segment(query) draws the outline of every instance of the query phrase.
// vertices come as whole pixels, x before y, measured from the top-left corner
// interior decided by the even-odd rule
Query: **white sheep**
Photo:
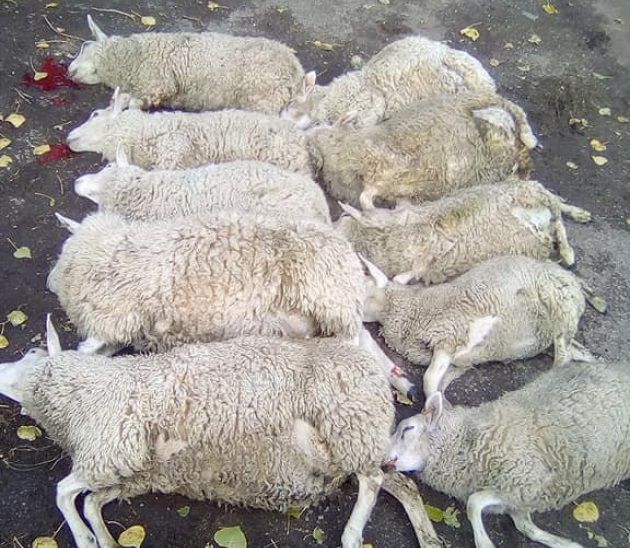
[[[69,68],[69,74],[75,81],[86,84],[103,83],[112,88],[120,87],[123,92],[140,101],[143,107],[159,106],[185,110],[208,110],[232,108],[278,114],[289,102],[292,97],[302,91],[304,72],[293,50],[277,41],[258,37],[240,37],[211,32],[193,33],[140,33],[125,37],[105,35],[88,14],[88,24],[96,40],[85,43]]]
[[[476,407],[443,405],[442,395],[438,392],[427,401],[425,412],[400,422],[393,437],[388,465],[402,471],[417,471],[421,480],[433,488],[467,502],[467,514],[472,525],[477,548],[490,548],[494,546],[484,528],[482,517],[484,511],[509,514],[517,529],[532,540],[553,548],[581,548],[580,544],[543,531],[532,522],[531,513],[559,509],[586,493],[613,486],[630,476],[630,406],[627,401],[630,390],[630,368],[627,363],[578,363],[548,371],[523,388]]]
[[[122,111],[122,97],[118,91],[114,94],[113,107],[94,111],[88,121],[71,131],[67,140],[69,147],[76,152],[89,151],[101,153],[108,161],[114,161],[118,147],[122,146],[128,154],[131,163],[147,169],[179,169],[237,160],[257,160],[267,162],[288,170],[310,175],[311,170],[305,135],[289,122],[260,113],[235,110],[202,113],[162,112],[149,113],[133,108]]]
[[[131,222],[109,213],[94,213],[79,223],[64,219],[73,233],[64,243],[60,257],[48,277],[48,287],[55,294],[81,336],[88,337],[81,348],[86,352],[123,345],[164,349],[180,343],[216,340],[247,334],[282,334],[299,337],[317,334],[357,337],[361,324],[365,287],[362,265],[347,241],[322,224],[291,223],[274,218],[264,219],[234,213],[210,216],[188,217],[151,222]]]
[[[496,88],[493,80],[478,60],[463,51],[453,49],[444,44],[419,36],[405,38],[389,44],[367,62],[361,70],[343,74],[324,87],[315,85],[315,72],[305,75],[303,88],[281,115],[305,129],[315,123],[332,124],[349,111],[356,111],[356,117],[352,123],[358,128],[378,123],[417,100],[437,95],[470,92],[494,93]]]
[[[313,128],[307,133],[313,163],[333,197],[344,202],[367,209],[373,209],[375,197],[390,202],[409,200],[416,202],[439,198],[461,188],[498,182],[515,173],[526,177],[531,169],[530,151],[537,143],[522,109],[513,103],[493,94],[463,94],[443,95],[415,102],[378,125],[357,129],[347,127]]]
[[[428,396],[439,390],[450,365],[461,368],[492,361],[508,362],[536,355],[554,345],[554,365],[562,365],[571,360],[592,360],[591,355],[574,339],[580,319],[585,309],[585,298],[582,283],[575,275],[550,261],[540,261],[524,256],[512,255],[487,260],[450,282],[429,287],[388,285],[384,274],[368,262],[368,267],[377,281],[377,287],[371,289],[367,300],[364,321],[379,321],[382,325],[382,331],[387,344],[414,363],[429,366],[423,377],[424,392]]]
[[[337,228],[353,245],[356,251],[374,263],[395,281],[402,283],[415,279],[428,283],[440,283],[461,274],[483,261],[497,256],[518,254],[540,259],[551,258],[556,245],[563,261],[568,265],[574,264],[574,252],[568,241],[562,217],[564,213],[581,222],[590,221],[590,215],[587,211],[564,203],[560,198],[535,181],[522,181],[514,178],[498,184],[477,186],[461,190],[439,200],[418,205],[404,204],[394,210],[376,209],[362,214],[354,208],[342,204],[342,208],[349,214],[338,221]]]
[[[132,497],[152,491],[180,494],[191,498],[282,511],[292,507],[305,507],[332,493],[348,477],[355,474],[359,481],[358,500],[342,535],[343,548],[360,548],[363,529],[374,506],[384,476],[380,468],[388,451],[394,412],[391,394],[380,366],[365,352],[337,338],[302,340],[261,337],[243,337],[220,343],[183,345],[161,354],[116,357],[90,356],[62,349],[49,317],[47,324],[48,353],[34,349],[18,362],[0,364],[0,392],[21,403],[25,412],[45,428],[47,433],[72,457],[72,472],[57,484],[57,505],[67,522],[78,548],[112,548],[118,545],[109,532],[100,512],[104,505],[116,499]],[[86,492],[84,514],[90,530],[75,508],[77,496]]]
[[[129,220],[149,221],[196,214],[210,214],[230,209],[267,216],[280,216],[285,219],[310,220],[330,224],[330,214],[325,195],[319,186],[308,176],[284,170],[267,163],[255,161],[235,161],[184,170],[163,170],[147,171],[140,167],[128,165],[124,154],[120,150],[116,162],[110,164],[98,173],[84,175],[77,179],[74,187],[76,192],[98,204],[99,210],[118,214]]]

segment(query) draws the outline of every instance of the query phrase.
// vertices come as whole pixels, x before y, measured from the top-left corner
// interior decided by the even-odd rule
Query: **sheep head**
[[[87,17],[89,26],[95,39],[94,41],[88,41],[84,42],[78,55],[72,62],[68,69],[70,76],[74,81],[88,85],[101,83],[103,78],[99,75],[100,59],[103,53],[104,47],[109,38],[96,24],[89,14]]]
[[[303,80],[302,89],[297,95],[292,98],[288,105],[281,113],[281,118],[295,123],[298,128],[302,129],[306,129],[312,126],[315,121],[312,116],[313,111],[316,104],[321,97],[323,88],[315,85],[316,79],[316,73],[313,70],[305,75]]]

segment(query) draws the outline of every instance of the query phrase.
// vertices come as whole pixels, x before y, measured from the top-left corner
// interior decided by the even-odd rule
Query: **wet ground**
[[[353,54],[366,59],[392,40],[418,32],[476,54],[497,80],[501,93],[524,106],[545,148],[535,156],[536,177],[572,203],[591,210],[595,218],[590,225],[569,225],[569,235],[577,251],[577,270],[610,304],[605,317],[588,309],[578,338],[595,353],[607,359],[627,358],[630,321],[630,122],[630,3],[626,0],[586,1],[553,0],[558,13],[548,14],[543,8],[545,0],[494,2],[458,0],[263,0],[255,2],[223,0],[220,6],[200,0],[91,3],[2,0],[0,4],[0,113],[20,112],[27,120],[19,129],[2,122],[0,134],[13,142],[0,153],[11,157],[12,163],[0,171],[0,318],[18,308],[30,317],[22,327],[3,326],[10,346],[0,351],[0,361],[10,361],[42,338],[45,312],[53,311],[65,346],[78,342],[54,296],[45,289],[45,279],[66,235],[54,220],[54,211],[79,219],[92,207],[72,193],[72,181],[80,174],[98,169],[101,164],[97,155],[85,154],[40,166],[32,150],[38,145],[62,142],[69,129],[86,118],[92,109],[106,104],[111,93],[100,87],[45,93],[19,85],[24,74],[39,66],[47,54],[63,59],[75,53],[81,43],[73,37],[88,37],[85,16],[90,10],[107,33],[145,32],[139,16],[154,16],[157,30],[212,30],[277,38],[295,48],[306,69],[317,69],[322,83],[349,69]],[[312,529],[319,527],[328,535],[323,546],[338,547],[342,528],[354,501],[354,487],[349,483],[340,495],[294,519],[283,515],[192,502],[179,497],[150,495],[107,506],[104,513],[114,534],[131,525],[142,524],[148,532],[144,547],[205,547],[219,527],[241,525],[252,547],[315,546]],[[31,443],[17,439],[16,428],[33,422],[19,414],[19,407],[0,397],[0,547],[30,546],[35,536],[55,534],[60,546],[71,546],[69,534],[55,505],[55,484],[69,472],[70,461],[45,436]],[[583,498],[597,502],[601,516],[595,524],[580,524],[572,518],[572,507],[535,516],[539,526],[588,546],[630,546],[630,481]],[[508,366],[486,366],[457,380],[447,394],[451,402],[473,404],[515,388],[551,365],[548,357]],[[409,524],[396,502],[383,494],[365,531],[365,542],[377,547],[416,546]],[[473,547],[471,531],[461,504],[421,486],[425,502],[443,509],[453,505],[459,512],[459,529],[439,522],[435,528],[452,547]],[[497,546],[516,548],[535,545],[516,533],[508,518],[490,517],[485,520]],[[475,43],[459,35],[459,30],[473,24],[481,36]],[[14,249],[28,245],[32,259],[15,259]],[[594,138],[606,144],[606,152],[594,152],[589,143]],[[317,40],[334,46],[331,52],[320,49],[312,43]],[[598,167],[591,156],[604,156],[609,162]],[[186,518],[176,513],[183,505],[191,508]],[[47,40],[48,49],[36,48],[38,40]],[[402,406],[402,416],[417,410]]]

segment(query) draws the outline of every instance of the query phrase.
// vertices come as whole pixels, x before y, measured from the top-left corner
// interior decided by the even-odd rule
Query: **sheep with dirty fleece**
[[[627,401],[630,390],[630,368],[628,363],[576,363],[548,371],[523,388],[476,407],[444,405],[442,396],[439,392],[428,400],[423,413],[401,421],[393,437],[388,466],[406,472],[417,471],[421,480],[432,488],[467,502],[467,513],[472,525],[477,548],[490,548],[494,546],[483,525],[482,516],[484,511],[509,514],[518,530],[534,541],[553,548],[578,548],[582,545],[543,531],[532,522],[531,513],[559,509],[585,494],[598,489],[611,487],[630,476],[630,406]]]
[[[284,170],[267,163],[255,161],[235,161],[184,170],[160,170],[148,171],[128,164],[124,151],[119,149],[115,163],[110,164],[98,173],[84,175],[77,179],[74,187],[76,192],[98,204],[100,211],[115,213],[129,220],[149,221],[196,214],[210,214],[226,210],[235,210],[267,216],[280,216],[284,219],[309,220],[330,224],[330,214],[325,195],[319,186],[308,176]]]
[[[338,229],[353,245],[356,251],[377,265],[390,278],[399,283],[420,280],[427,284],[440,283],[459,275],[485,260],[502,255],[524,255],[539,259],[551,258],[556,245],[561,258],[567,266],[574,263],[574,252],[568,241],[562,218],[563,213],[580,222],[590,221],[590,214],[583,209],[565,204],[563,200],[543,187],[540,183],[512,178],[502,183],[473,187],[456,192],[439,200],[418,205],[402,204],[394,210],[378,209],[363,213],[349,206],[341,205],[348,215],[341,217],[337,224]]]
[[[357,337],[361,324],[365,287],[362,265],[348,242],[320,223],[295,223],[234,213],[189,217],[151,222],[131,222],[111,213],[94,213],[79,223],[60,217],[73,233],[65,242],[58,260],[48,277],[48,287],[54,293],[81,336],[87,337],[80,348],[87,353],[125,345],[162,350],[181,343],[217,340],[245,334],[279,334],[302,337],[318,334]]]
[[[531,170],[530,150],[538,144],[522,109],[509,101],[493,94],[466,94],[444,95],[415,102],[378,125],[359,129],[346,127],[314,128],[308,132],[310,150],[313,161],[331,195],[339,200],[364,209],[373,209],[375,197],[387,202],[403,200],[418,202],[439,198],[461,188],[498,182],[515,173],[525,178]]]
[[[47,323],[48,352],[33,349],[19,361],[0,365],[0,392],[21,403],[25,413],[35,419],[72,458],[72,472],[57,485],[57,504],[68,524],[78,547],[118,547],[101,516],[102,506],[116,499],[132,497],[150,492],[178,493],[189,497],[280,511],[308,506],[333,492],[348,476],[357,475],[360,495],[343,534],[342,545],[346,548],[360,548],[362,531],[371,513],[384,476],[380,468],[388,452],[394,409],[390,391],[380,366],[365,352],[338,338],[300,340],[245,336],[221,343],[184,345],[160,354],[115,357],[89,356],[73,351],[62,351],[49,317]],[[77,496],[87,491],[83,510],[91,531],[74,506]]]
[[[361,70],[346,73],[336,78],[328,86],[316,86],[315,72],[305,75],[303,89],[291,102],[282,114],[285,118],[294,121],[300,128],[306,128],[315,123],[331,125],[349,111],[357,112],[352,124],[356,127],[363,127],[380,122],[417,100],[437,95],[467,92],[492,93],[496,91],[495,83],[479,61],[464,51],[453,49],[446,45],[420,36],[413,36],[396,41],[388,45],[368,61]]]
[[[183,169],[237,160],[257,160],[267,162],[282,168],[307,175],[311,174],[310,160],[305,135],[291,123],[262,113],[233,110],[200,113],[170,112],[149,113],[133,108],[122,110],[122,98],[118,90],[114,93],[113,105],[105,109],[96,110],[85,123],[71,131],[67,138],[68,146],[75,152],[91,151],[102,154],[107,161],[114,161],[118,147],[122,146],[128,154],[131,163],[147,169]]]
[[[414,363],[429,366],[423,377],[424,393],[429,396],[445,387],[445,377],[451,365],[461,369],[491,361],[508,362],[537,355],[554,345],[554,365],[563,365],[571,360],[592,360],[591,355],[574,339],[580,319],[585,309],[584,285],[575,275],[550,261],[541,261],[523,256],[513,255],[495,258],[481,263],[453,281],[428,287],[388,284],[385,275],[372,264],[366,262],[376,281],[376,287],[369,288],[364,321],[380,321],[386,344]]]
[[[85,43],[69,68],[69,73],[75,81],[86,84],[103,83],[112,88],[120,87],[121,91],[138,101],[145,107],[165,107],[194,111],[232,108],[278,114],[301,89],[304,76],[304,71],[293,50],[277,41],[259,37],[240,37],[211,32],[141,33],[128,36],[107,36],[88,15],[88,24],[96,40]]]

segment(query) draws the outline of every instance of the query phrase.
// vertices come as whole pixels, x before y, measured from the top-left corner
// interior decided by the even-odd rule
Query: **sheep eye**
[[[414,429],[415,427],[411,425],[404,427],[401,433],[401,439],[404,438],[405,433],[409,431]]]

